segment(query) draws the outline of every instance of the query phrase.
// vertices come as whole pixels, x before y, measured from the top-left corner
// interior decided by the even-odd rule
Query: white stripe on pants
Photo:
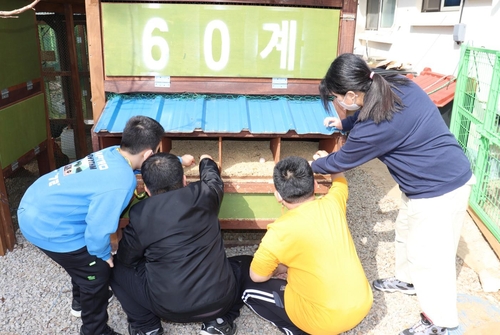
[[[396,262],[395,274],[396,278],[402,281],[414,284],[421,309],[434,324],[443,327],[452,328],[458,326],[457,298],[456,285],[456,253],[467,208],[471,187],[475,180],[474,175],[466,185],[444,195],[432,198],[420,199],[409,199],[403,194],[398,216],[396,222],[395,252]]]

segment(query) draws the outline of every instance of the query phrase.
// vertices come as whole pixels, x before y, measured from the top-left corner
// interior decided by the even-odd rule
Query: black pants
[[[127,316],[128,321],[134,329],[140,330],[145,333],[157,329],[161,326],[161,317],[155,314],[148,296],[146,287],[147,281],[144,263],[135,268],[128,267],[116,260],[111,281],[111,287],[115,295],[120,302]],[[179,313],[173,321],[168,319],[165,321],[184,322],[201,322],[207,320],[211,320],[221,317],[232,324],[236,318],[240,315],[240,310],[243,305],[241,298],[243,283],[242,277],[244,275],[241,269],[244,268],[248,270],[252,256],[237,256],[228,258],[238,285],[232,306],[222,306],[217,310],[212,313],[206,313],[202,315],[185,317]]]
[[[82,326],[83,334],[88,335],[103,334],[108,320],[107,306],[108,308],[109,281],[111,273],[111,269],[108,263],[97,257],[89,254],[86,247],[72,252],[62,253],[53,252],[41,249],[44,253],[65,269],[70,276],[73,288],[73,298],[80,302],[82,308],[82,312],[81,316],[83,325]]]
[[[248,307],[261,317],[278,327],[281,332],[288,335],[307,335],[307,333],[295,326],[288,316],[284,307],[284,293],[287,282],[281,279],[271,279],[265,282],[257,283],[253,282],[249,275],[249,267],[246,269],[241,269],[245,275],[243,279],[243,286],[242,300]]]

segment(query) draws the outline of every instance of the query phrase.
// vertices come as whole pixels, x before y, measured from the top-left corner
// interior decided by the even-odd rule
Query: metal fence
[[[497,240],[500,241],[500,100],[499,96],[500,78],[500,51],[473,47],[463,46],[459,67],[450,128],[470,160],[477,182],[473,187],[469,203],[471,207]]]

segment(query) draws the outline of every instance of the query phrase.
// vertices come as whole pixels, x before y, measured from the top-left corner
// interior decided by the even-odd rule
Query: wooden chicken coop
[[[49,153],[52,152],[52,143],[50,139],[45,106],[45,94],[39,57],[37,34],[33,9],[10,17],[4,16],[10,12],[30,3],[24,1],[6,0],[1,2],[1,11],[5,13],[0,18],[0,42],[2,50],[0,54],[0,177],[0,255],[4,255],[7,250],[12,250],[16,241],[14,228],[12,219],[13,215],[7,194],[5,179],[16,174],[26,164],[36,157],[39,171],[43,174],[54,168],[54,161]]]
[[[92,146],[96,150],[119,143],[126,121],[133,115],[147,115],[159,121],[165,129],[160,151],[181,155],[187,153],[197,156],[198,152],[211,154],[218,163],[225,183],[226,192],[220,215],[222,229],[263,229],[280,214],[281,209],[273,198],[272,167],[282,157],[296,153],[286,150],[304,145],[310,149],[309,160],[317,148],[335,152],[345,142],[345,135],[334,128],[324,128],[322,121],[326,114],[319,97],[318,85],[333,59],[339,54],[353,51],[357,1],[337,0],[305,0],[153,1],[116,1],[86,0],[86,9],[93,116]],[[325,193],[329,185],[328,178],[317,176],[320,186],[318,193]],[[251,165],[240,169],[239,173],[230,173],[238,163],[235,158]],[[198,178],[196,169],[185,171],[190,181]],[[269,168],[263,173],[255,172],[251,164]],[[240,156],[236,154],[230,147],[236,147]],[[257,154],[251,151],[256,146]]]

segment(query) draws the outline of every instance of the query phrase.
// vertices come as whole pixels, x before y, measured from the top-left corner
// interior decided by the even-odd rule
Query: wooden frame
[[[10,210],[4,178],[3,169],[0,163],[0,255],[4,256],[7,250],[12,250],[16,241]]]
[[[5,179],[15,172],[19,168],[36,158],[40,175],[47,173],[56,167],[53,155],[49,154],[53,152],[53,145],[51,140],[44,140],[35,147],[17,159],[15,163],[3,167],[0,163],[0,256],[3,256],[8,250],[12,250],[16,242],[15,232],[13,226],[6,186]],[[42,78],[34,78],[29,86],[25,82],[8,88],[9,95],[7,98],[0,101],[0,109],[2,109],[21,102],[41,94],[45,94],[45,88]],[[45,117],[47,121],[45,129],[47,139],[51,139],[50,132],[50,127],[48,121],[48,113],[46,99],[44,99]],[[38,46],[38,60],[41,59],[39,42],[36,25],[36,21],[33,21],[34,29]],[[39,65],[41,74],[41,62]]]
[[[213,139],[217,138],[219,143],[219,166],[222,166],[222,150],[223,140],[248,138],[257,139],[269,139],[270,142],[269,147],[273,155],[274,162],[280,161],[280,149],[281,139],[319,139],[319,144],[318,149],[330,152],[339,150],[345,142],[346,136],[340,133],[333,133],[332,135],[308,134],[306,136],[300,135],[291,130],[286,134],[275,135],[263,134],[252,134],[246,130],[239,133],[212,133],[208,134],[200,131],[192,133],[166,133],[162,139],[160,146],[160,152],[170,152],[172,145],[172,140],[193,139]],[[95,151],[107,147],[114,145],[119,145],[121,140],[121,134],[103,133],[96,134],[92,129],[92,144]]]
[[[91,83],[91,91],[94,125],[97,124],[106,104],[106,92],[123,93],[182,93],[189,92],[213,94],[250,94],[269,95],[277,93],[272,88],[272,78],[225,78],[203,77],[172,77],[170,87],[155,87],[154,77],[111,77],[105,75],[104,64],[101,8],[101,0],[85,0],[89,49],[89,60]],[[243,132],[236,134],[219,133],[219,134],[195,132],[189,134],[165,133],[161,143],[161,152],[169,152],[172,147],[172,139],[203,138],[218,139],[219,159],[218,164],[221,169],[224,163],[222,148],[225,139],[244,138],[254,138],[269,139],[269,147],[272,153],[274,162],[280,161],[281,139],[319,139],[319,148],[330,152],[338,150],[345,141],[345,135],[338,133],[331,135],[319,135],[313,134],[299,135],[291,131],[283,135],[259,135]],[[341,10],[338,39],[338,54],[352,52],[354,45],[355,24],[357,1],[338,0],[201,0],[195,3],[216,3],[250,5],[257,4],[331,8]],[[225,179],[226,192],[233,192],[272,193],[275,189],[269,179],[247,178]],[[298,79],[289,79],[287,88],[279,91],[283,95],[318,95],[318,87],[320,80]],[[271,220],[221,220],[221,229],[264,229]],[[97,134],[92,129],[92,143],[94,151],[120,143],[120,134],[101,133]],[[120,237],[121,229],[111,238],[115,248]],[[159,1],[163,3],[190,3],[194,1],[178,0],[176,1]],[[128,224],[128,219],[121,219],[120,228]],[[323,185],[319,192],[326,192],[328,187]]]
[[[75,21],[75,13],[85,13],[84,0],[45,0],[37,4],[36,10],[40,12],[53,12],[64,15],[64,20],[61,19],[61,29],[56,31],[57,35],[58,47],[59,52],[65,55],[61,57],[67,60],[68,66],[61,71],[51,71],[47,68],[42,68],[42,75],[44,79],[48,79],[58,76],[62,78],[66,78],[70,84],[64,92],[64,99],[70,107],[66,110],[68,118],[55,120],[56,123],[60,123],[71,124],[74,130],[75,138],[75,151],[77,157],[83,157],[87,155],[89,151],[86,145],[85,124],[83,114],[81,80],[81,76],[89,73],[84,71],[80,72],[78,66],[77,48],[85,48],[82,42],[77,46],[75,32],[75,23],[81,23],[82,19]],[[41,56],[51,57],[50,53],[44,52]],[[86,65],[86,60],[83,56],[82,60],[84,69]]]
[[[269,180],[269,178],[259,177],[247,178],[243,177],[235,178],[224,178],[224,193],[266,193],[270,194],[274,193],[274,185]],[[227,229],[236,230],[240,229],[253,230],[265,230],[268,224],[269,224],[275,221],[271,219],[220,219],[220,225],[221,229]],[[126,227],[129,222],[129,218],[120,218],[119,225],[117,232],[111,235],[111,244],[113,250],[117,250],[119,241],[122,236],[122,229]],[[318,186],[315,192],[317,194],[326,194],[330,187],[331,181],[328,177],[322,176],[315,176]],[[140,175],[137,175],[139,190],[143,184]],[[191,177],[187,179],[188,183],[197,180],[196,178]]]
[[[258,78],[225,78],[175,77],[171,78],[171,88],[154,88],[154,77],[109,77],[105,75],[104,66],[102,26],[100,0],[85,0],[87,21],[87,28],[89,48],[89,59],[91,82],[91,89],[94,124],[96,124],[106,104],[105,92],[127,93],[132,92],[175,93],[186,92],[232,94],[271,94],[276,94],[271,87],[271,78],[266,79]],[[338,54],[352,52],[354,47],[354,41],[357,1],[339,0],[260,0],[256,1],[248,0],[201,0],[196,3],[204,3],[261,4],[312,7],[323,7],[341,9],[341,14],[338,41]],[[300,95],[318,94],[318,88],[319,80],[290,79],[288,83],[288,88],[280,92],[281,94]],[[194,1],[179,0],[181,1],[159,1],[163,3],[175,2],[180,3],[189,3]]]

